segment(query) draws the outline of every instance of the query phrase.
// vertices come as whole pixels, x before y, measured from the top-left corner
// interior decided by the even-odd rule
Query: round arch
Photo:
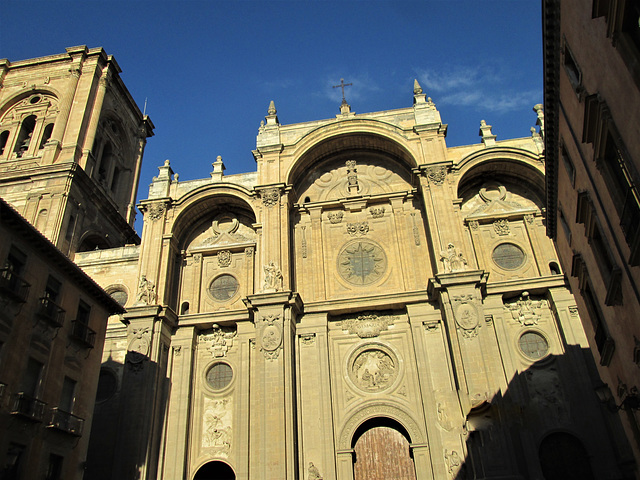
[[[252,195],[247,189],[234,185],[209,185],[193,190],[172,207],[180,211],[171,227],[171,231],[175,236],[180,246],[190,234],[193,227],[201,222],[203,218],[222,206],[226,208],[234,208],[245,212],[256,221],[257,213],[252,204]]]
[[[309,167],[337,153],[353,151],[373,151],[385,153],[400,160],[409,171],[418,165],[415,154],[411,150],[409,143],[398,128],[392,125],[374,120],[356,119],[341,122],[340,134],[336,132],[333,124],[320,127],[310,132],[301,139],[292,154],[294,160],[286,174],[286,181],[288,185],[295,184],[307,171]]]
[[[104,236],[104,235],[94,230],[88,230],[81,236],[78,245],[76,252],[85,252],[95,250],[99,250],[111,248],[111,246]]]
[[[540,464],[545,480],[596,480],[591,465],[590,456],[586,448],[579,438],[571,433],[564,431],[556,431],[548,434],[541,440],[538,450]]]
[[[236,476],[234,471],[231,466],[222,461],[216,460],[214,461],[210,461],[200,466],[194,475],[193,480],[235,480]]]
[[[41,94],[50,95],[54,97],[58,102],[60,99],[60,93],[55,89],[51,87],[37,86],[39,87],[31,87],[22,91],[17,93],[11,97],[6,100],[0,107],[0,119],[5,115],[7,111],[20,101],[32,95],[37,94]]]
[[[418,422],[408,413],[394,405],[390,404],[377,404],[358,409],[345,423],[338,438],[338,449],[345,450],[352,448],[352,441],[360,430],[359,429],[369,421],[375,419],[379,422],[384,422],[389,421],[393,424],[399,425],[410,443],[427,443],[426,432],[420,427]]]
[[[545,199],[545,180],[543,167],[534,154],[523,150],[510,148],[493,148],[489,151],[476,152],[461,161],[458,168],[460,172],[456,188],[458,197],[464,199],[465,192],[484,183],[500,180],[522,185],[527,185],[540,202]]]

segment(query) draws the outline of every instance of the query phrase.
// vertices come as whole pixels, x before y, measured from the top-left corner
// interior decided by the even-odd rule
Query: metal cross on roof
[[[338,85],[333,86],[333,88],[337,88],[340,87],[342,91],[342,103],[345,104],[346,102],[345,96],[344,93],[344,87],[347,86],[352,86],[352,83],[349,83],[345,84],[343,78],[340,79],[341,83]]]

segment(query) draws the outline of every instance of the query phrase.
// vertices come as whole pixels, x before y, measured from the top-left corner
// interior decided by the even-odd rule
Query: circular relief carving
[[[398,372],[398,363],[396,358],[389,353],[377,347],[371,347],[363,350],[356,354],[349,367],[349,375],[354,384],[361,389],[368,392],[377,392],[386,389],[393,383],[397,376]]]
[[[342,248],[338,255],[338,271],[344,280],[354,285],[365,285],[370,284],[380,279],[386,270],[387,266],[387,260],[383,248],[371,241],[367,240],[358,240],[349,243]]]
[[[209,289],[210,295],[216,300],[222,302],[227,301],[233,297],[237,292],[239,288],[239,282],[235,277],[229,274],[224,274],[215,278],[211,283]]]
[[[230,384],[233,377],[233,370],[229,364],[223,362],[219,362],[212,365],[207,371],[205,376],[207,384],[214,390],[221,390],[225,388]]]
[[[518,341],[518,345],[522,353],[527,357],[536,360],[543,358],[549,351],[549,345],[547,339],[539,333],[532,331],[527,331],[521,335]]]
[[[474,304],[467,303],[463,303],[458,306],[456,313],[456,320],[459,325],[464,329],[469,330],[476,328],[478,324],[478,313],[477,309]]]
[[[121,306],[125,305],[128,299],[128,293],[122,288],[116,288],[110,291],[109,290],[109,295]]]
[[[502,243],[493,250],[492,257],[493,261],[500,267],[507,270],[512,270],[520,268],[524,264],[526,256],[523,250],[517,245],[510,243]]]

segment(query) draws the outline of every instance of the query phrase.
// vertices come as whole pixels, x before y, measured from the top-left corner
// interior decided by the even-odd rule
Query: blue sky
[[[280,122],[287,124],[335,117],[341,100],[340,89],[330,88],[343,78],[354,86],[344,89],[353,111],[361,113],[412,106],[413,79],[418,78],[426,94],[432,97],[448,127],[447,146],[478,143],[479,121],[485,119],[499,139],[527,136],[536,119],[532,106],[542,102],[541,2],[533,0],[488,1],[313,1],[145,1],[28,2],[4,0],[0,20],[0,57],[13,61],[64,52],[65,47],[86,44],[89,48],[101,46],[117,60],[122,70],[121,76],[141,110],[147,98],[147,112],[156,126],[156,136],[149,139],[145,154],[138,199],[146,198],[151,179],[167,157],[182,180],[207,177],[217,155],[222,155],[228,174],[256,170],[252,154],[260,121],[265,117],[269,101],[274,99]]]

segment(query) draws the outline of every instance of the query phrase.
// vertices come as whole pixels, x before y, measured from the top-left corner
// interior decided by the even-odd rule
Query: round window
[[[211,283],[209,290],[210,294],[215,300],[223,302],[229,300],[237,293],[239,286],[238,280],[233,276],[229,274],[224,274],[215,278]]]
[[[492,254],[493,261],[501,268],[509,270],[513,270],[521,267],[525,261],[525,252],[518,246],[511,243],[504,243],[497,246],[494,250]]]
[[[128,300],[128,296],[127,292],[121,289],[117,289],[110,292],[109,293],[110,295],[119,305],[124,306]]]
[[[212,389],[217,390],[221,390],[229,385],[233,377],[233,372],[231,366],[225,363],[220,362],[215,364],[206,372],[206,382]]]
[[[521,335],[518,342],[520,349],[524,355],[532,359],[537,360],[545,356],[549,350],[549,345],[544,336],[536,332],[529,331]]]
[[[384,251],[379,245],[367,240],[360,240],[348,244],[342,249],[338,255],[338,270],[343,279],[352,284],[357,285],[365,285],[370,284],[380,279],[386,270],[387,264],[387,260]]]

